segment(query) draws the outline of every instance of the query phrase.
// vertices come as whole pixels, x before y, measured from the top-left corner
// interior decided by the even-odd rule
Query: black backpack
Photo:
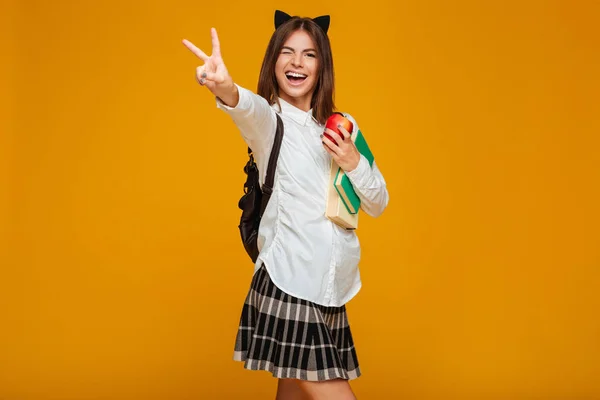
[[[244,168],[247,177],[244,187],[244,194],[238,202],[238,207],[243,211],[240,219],[239,230],[244,248],[254,263],[256,262],[259,252],[257,245],[257,239],[260,222],[269,200],[274,186],[274,176],[282,140],[283,136],[283,122],[277,113],[277,127],[273,145],[269,159],[265,182],[261,189],[259,182],[259,171],[253,156],[252,150],[248,148],[249,159]]]

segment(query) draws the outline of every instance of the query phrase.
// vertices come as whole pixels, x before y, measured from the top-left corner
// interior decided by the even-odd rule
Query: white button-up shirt
[[[274,284],[290,295],[326,306],[341,306],[354,297],[360,289],[361,281],[358,266],[360,258],[360,246],[356,231],[345,230],[328,219],[325,215],[331,164],[331,157],[323,147],[320,136],[325,128],[313,118],[312,111],[305,112],[279,98],[281,109],[275,104],[271,106],[264,98],[238,85],[239,102],[234,108],[227,106],[217,99],[217,106],[231,116],[247,145],[252,149],[259,171],[260,185],[264,184],[268,162],[276,131],[276,112],[282,118],[284,129],[283,139],[277,164],[272,195],[261,220],[258,237],[259,256],[254,267],[256,271],[264,264]],[[389,199],[385,181],[374,161],[372,167],[362,154],[358,166],[347,174],[361,201],[361,210],[372,216],[377,216],[383,212]],[[349,116],[357,130],[356,121]]]

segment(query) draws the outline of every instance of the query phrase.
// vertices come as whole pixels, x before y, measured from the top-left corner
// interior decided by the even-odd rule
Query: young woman
[[[250,289],[243,308],[233,358],[244,362],[247,369],[268,371],[278,378],[277,399],[355,399],[348,381],[361,375],[346,312],[345,304],[355,296],[361,287],[359,271],[360,245],[355,231],[345,230],[325,216],[330,171],[332,159],[346,172],[360,199],[362,211],[372,216],[379,216],[389,203],[385,180],[374,162],[372,166],[357,150],[346,129],[338,127],[344,137],[324,128],[326,120],[334,111],[334,72],[330,43],[327,35],[329,16],[310,18],[293,17],[276,10],[274,32],[268,45],[259,78],[257,94],[235,84],[224,63],[216,30],[211,28],[213,54],[209,56],[185,39],[184,44],[205,63],[196,70],[197,81],[215,96],[218,107],[230,115],[248,146],[252,149],[260,172],[259,181],[263,185],[279,116],[283,120],[284,134],[276,169],[274,189],[261,221],[258,242],[260,251]],[[324,136],[324,131],[338,140],[332,141]],[[356,120],[348,116],[357,131]]]

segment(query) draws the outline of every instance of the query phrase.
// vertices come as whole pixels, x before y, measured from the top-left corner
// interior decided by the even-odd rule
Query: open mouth
[[[298,85],[305,81],[307,77],[307,75],[299,73],[292,72],[288,72],[285,74],[289,82],[295,85]]]

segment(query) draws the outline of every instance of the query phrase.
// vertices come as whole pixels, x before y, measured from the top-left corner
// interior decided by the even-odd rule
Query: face
[[[318,80],[319,64],[317,56],[316,47],[308,34],[303,30],[298,30],[292,33],[284,44],[276,62],[275,71],[276,77],[279,87],[279,96],[287,102],[305,111],[309,110],[313,93]]]

